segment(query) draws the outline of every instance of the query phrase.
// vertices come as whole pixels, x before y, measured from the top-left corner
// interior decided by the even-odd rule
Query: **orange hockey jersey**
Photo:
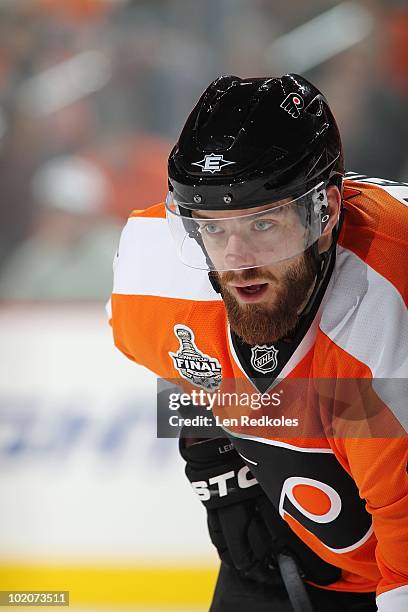
[[[408,611],[408,448],[406,434],[377,431],[373,436],[348,435],[346,422],[344,435],[281,438],[275,435],[272,427],[264,426],[243,435],[239,428],[231,428],[234,444],[282,516],[301,539],[325,560],[341,568],[342,578],[327,589],[364,592],[377,590],[377,608],[384,612]],[[320,307],[308,331],[279,375],[279,379],[370,379],[377,394],[401,432],[408,428],[408,396],[401,393],[408,378],[408,185],[353,175],[345,181],[344,203],[345,215],[337,249],[335,266]],[[189,379],[193,365],[183,359],[182,346],[187,341],[199,354],[207,369],[199,374],[215,385],[222,379],[246,379],[232,345],[224,303],[212,288],[206,272],[188,268],[180,262],[167,227],[163,204],[142,211],[134,211],[124,229],[115,263],[111,321],[115,344],[126,356],[166,379]],[[304,397],[304,413],[311,409]]]

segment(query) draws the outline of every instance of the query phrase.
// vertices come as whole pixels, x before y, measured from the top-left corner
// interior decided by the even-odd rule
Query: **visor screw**
[[[224,196],[223,200],[225,204],[230,204],[232,201],[232,196],[228,194]]]
[[[193,196],[194,203],[198,204],[201,203],[202,199],[202,197],[198,194],[197,194]]]

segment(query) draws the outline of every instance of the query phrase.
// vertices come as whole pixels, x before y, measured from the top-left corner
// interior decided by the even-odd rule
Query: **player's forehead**
[[[236,217],[241,216],[251,215],[276,208],[285,204],[291,201],[291,198],[286,198],[273,203],[269,203],[265,205],[258,207],[250,208],[246,209],[218,211],[210,211],[212,210],[204,211],[192,211],[192,218],[215,219],[219,219]]]

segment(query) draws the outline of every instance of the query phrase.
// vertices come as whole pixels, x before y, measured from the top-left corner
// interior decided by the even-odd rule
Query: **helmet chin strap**
[[[208,277],[213,288],[215,292],[221,294],[221,288],[215,275],[214,271],[209,271],[208,273]]]
[[[341,209],[339,221],[332,232],[332,243],[327,251],[319,253],[318,241],[314,242],[311,248],[312,255],[316,268],[316,276],[313,290],[305,306],[299,314],[299,319],[307,315],[311,310],[329,271],[335,252],[338,237],[342,226],[344,214],[344,210],[342,207]]]
[[[312,308],[329,271],[332,260],[335,255],[335,248],[336,244],[334,240],[328,250],[322,253],[319,253],[318,248],[318,243],[317,241],[312,245],[311,250],[312,256],[315,264],[316,274],[313,288],[303,308],[299,313],[299,320],[305,316],[308,315]]]

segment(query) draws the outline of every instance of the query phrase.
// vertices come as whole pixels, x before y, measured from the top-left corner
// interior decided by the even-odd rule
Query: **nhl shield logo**
[[[183,325],[178,324],[174,326],[174,332],[180,343],[179,350],[175,353],[169,352],[175,367],[182,377],[193,384],[208,390],[216,390],[220,385],[222,380],[221,371],[221,367],[217,359],[209,356],[201,352],[197,347],[195,343],[193,330]]]
[[[274,371],[278,365],[277,358],[278,351],[273,345],[269,346],[265,345],[255,345],[251,350],[251,364],[253,369],[261,373],[266,373]]]

